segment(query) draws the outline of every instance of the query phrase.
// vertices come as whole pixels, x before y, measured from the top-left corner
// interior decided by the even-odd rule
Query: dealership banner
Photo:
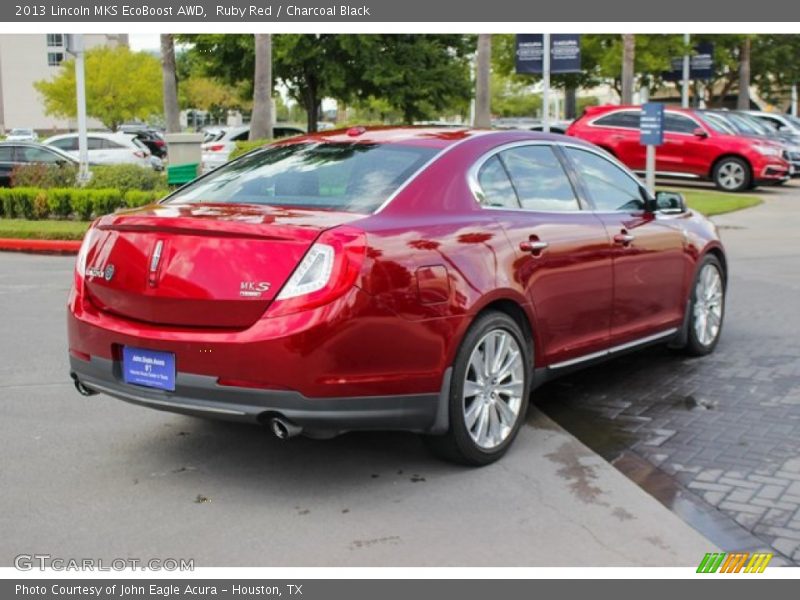
[[[709,42],[703,42],[695,45],[693,54],[690,57],[690,79],[695,80],[708,80],[713,78],[714,74],[714,44]],[[674,57],[671,61],[671,69],[663,74],[664,81],[680,81],[683,76],[683,57]]]
[[[299,0],[290,3],[249,0],[93,0],[38,0],[34,2],[0,2],[0,21],[56,23],[85,22],[316,22],[439,22],[444,23],[473,22],[562,22],[573,21],[618,23],[623,22],[675,22],[680,19],[696,22],[744,22],[800,21],[800,3],[788,3],[782,0],[761,0],[757,6],[743,0],[728,0],[721,10],[719,2],[688,0],[675,0],[658,3],[635,0],[612,0],[608,3],[589,0],[573,0],[569,2],[521,2],[517,0],[461,0],[455,4],[452,0],[368,0],[347,2],[340,0]]]
[[[550,70],[552,74],[565,73],[577,73],[581,71],[581,61],[580,34],[550,34]],[[519,74],[541,74],[543,70],[543,34],[518,34],[515,41],[516,71]]]

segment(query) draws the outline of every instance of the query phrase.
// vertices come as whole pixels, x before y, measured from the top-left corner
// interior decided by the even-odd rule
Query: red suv
[[[661,176],[712,180],[720,190],[736,192],[760,185],[780,183],[791,176],[791,165],[783,158],[781,146],[768,141],[744,137],[724,128],[694,110],[668,107],[664,116],[664,143],[656,150],[656,171]],[[635,171],[645,171],[645,148],[639,141],[640,106],[607,106],[589,107],[567,130],[567,134],[589,141],[601,147]]]

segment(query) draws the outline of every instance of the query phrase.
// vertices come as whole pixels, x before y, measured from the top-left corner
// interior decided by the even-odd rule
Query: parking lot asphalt
[[[3,316],[0,362],[0,566],[10,566],[18,554],[47,554],[62,558],[193,558],[198,566],[526,566],[695,566],[715,545],[534,407],[513,449],[501,462],[482,469],[459,468],[430,457],[417,435],[394,433],[350,434],[326,442],[297,438],[283,443],[257,427],[205,421],[134,406],[102,395],[88,398],[77,395],[68,378],[64,315],[73,258],[0,253],[0,312]]]
[[[722,338],[713,356],[690,359],[660,347],[636,353],[554,382],[537,391],[533,399],[538,407],[726,551],[775,551],[777,564],[800,564],[800,234],[800,183],[792,182],[783,187],[758,189],[764,205],[714,218],[728,253],[730,272],[727,308]]]

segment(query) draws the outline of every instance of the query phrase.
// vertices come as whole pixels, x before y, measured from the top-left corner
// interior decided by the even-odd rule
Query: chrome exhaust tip
[[[73,376],[73,382],[75,387],[79,394],[83,396],[91,396],[96,395],[100,393],[88,388],[82,383],[81,383],[77,377]]]
[[[278,439],[285,440],[296,436],[302,433],[302,428],[288,421],[281,417],[274,417],[269,420],[269,427],[271,431]]]

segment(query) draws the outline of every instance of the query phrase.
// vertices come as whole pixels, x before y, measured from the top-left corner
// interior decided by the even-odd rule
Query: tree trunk
[[[568,87],[565,91],[565,101],[564,103],[565,117],[568,121],[577,118],[577,91],[575,87]]]
[[[271,34],[255,34],[255,56],[253,109],[251,117],[249,140],[271,139],[273,131],[272,86],[272,45]]]
[[[751,49],[751,41],[750,37],[745,37],[740,48],[739,75],[739,90],[737,104],[737,110],[750,110],[750,96],[749,92],[751,75],[750,61]]]
[[[478,37],[477,50],[476,73],[475,113],[473,126],[481,128],[491,128],[491,122],[490,72],[491,58],[491,34],[480,34]]]
[[[621,77],[621,104],[633,104],[633,98],[635,67],[635,36],[632,34],[623,34],[622,38],[623,48],[622,68]]]
[[[306,82],[307,88],[305,92],[305,107],[307,114],[307,132],[312,133],[316,132],[318,127],[319,113],[319,100],[317,96],[317,91],[316,82],[311,78],[307,78]]]
[[[174,40],[172,34],[161,34],[160,39],[163,82],[163,95],[166,131],[168,133],[173,133],[180,132],[180,111],[178,102],[177,87],[178,86],[174,45]]]

